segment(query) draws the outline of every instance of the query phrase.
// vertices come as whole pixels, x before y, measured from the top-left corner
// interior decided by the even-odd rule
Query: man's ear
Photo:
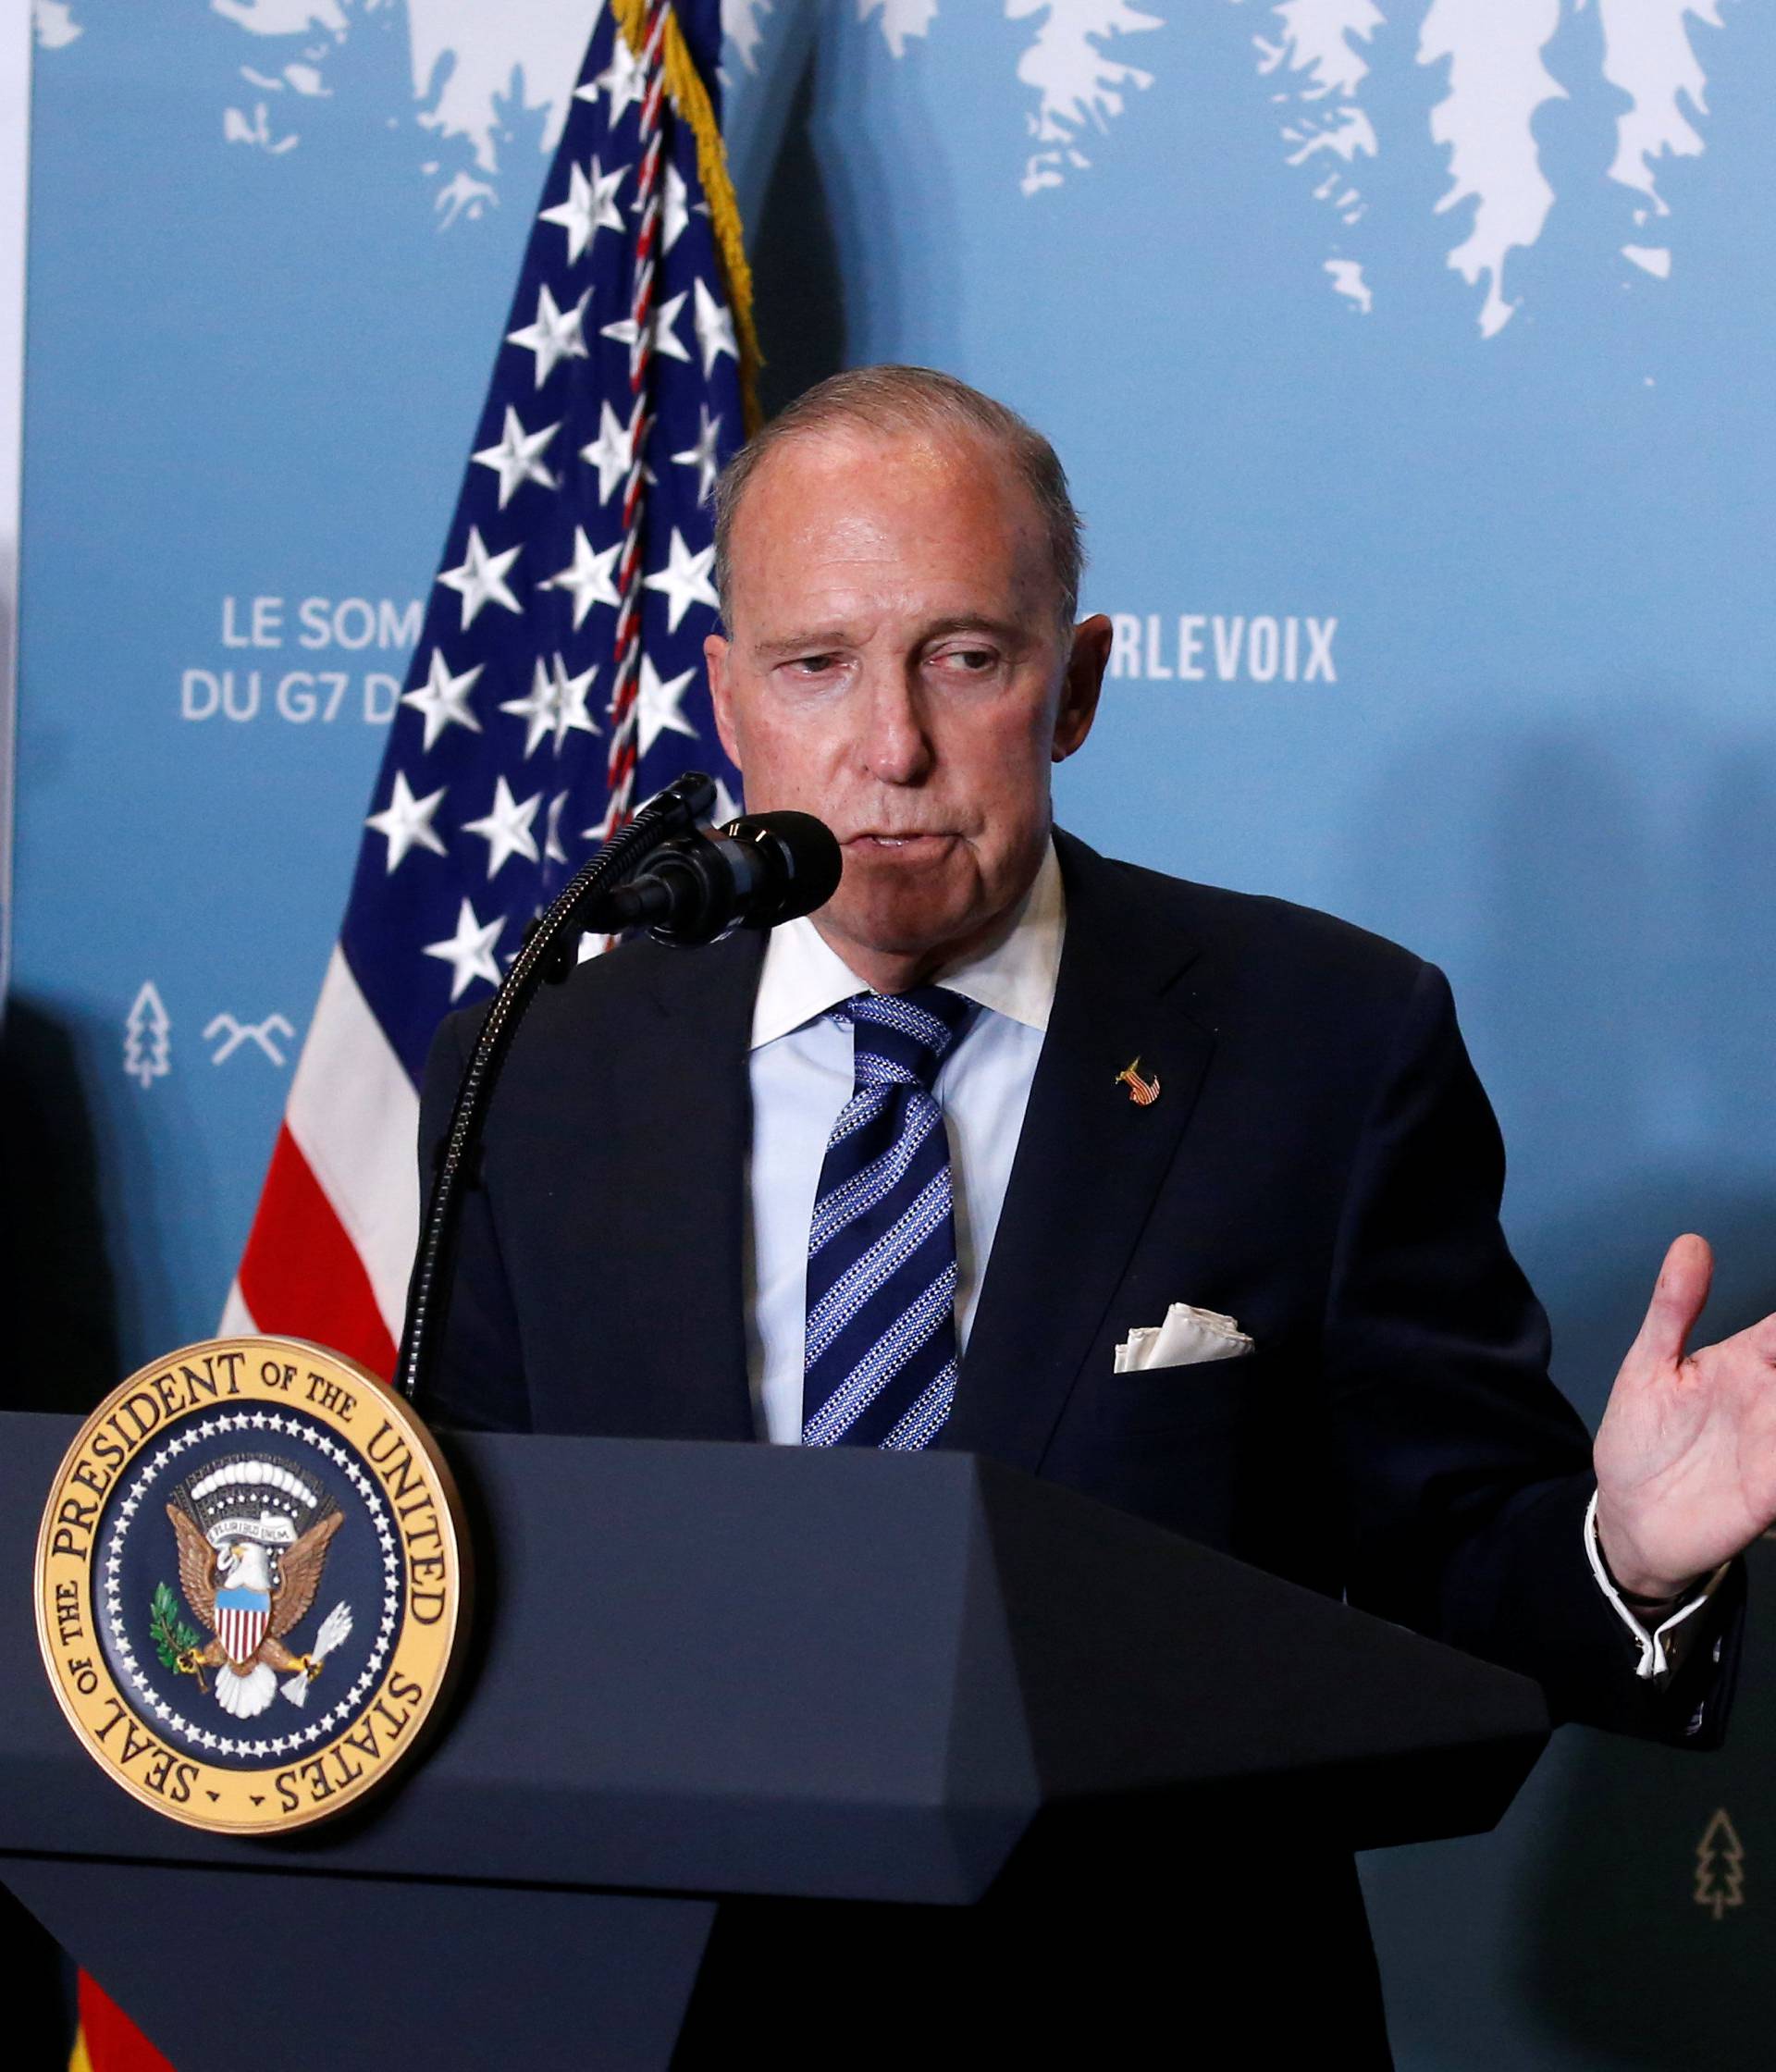
[[[744,769],[734,722],[732,688],[729,672],[731,642],[722,635],[712,633],[705,638],[704,649],[714,716],[721,743],[729,759],[738,771]]]
[[[1079,623],[1073,631],[1055,723],[1052,758],[1057,763],[1073,754],[1087,739],[1097,711],[1104,676],[1109,660],[1113,635],[1112,621],[1104,614],[1096,614]]]

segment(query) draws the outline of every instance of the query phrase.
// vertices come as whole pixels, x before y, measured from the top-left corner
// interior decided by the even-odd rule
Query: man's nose
[[[915,687],[899,669],[889,667],[871,672],[867,690],[863,755],[868,772],[879,782],[893,784],[917,783],[928,773],[934,759],[925,721]]]

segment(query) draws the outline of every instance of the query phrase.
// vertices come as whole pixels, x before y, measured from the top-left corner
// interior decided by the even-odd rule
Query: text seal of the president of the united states
[[[192,1345],[138,1371],[89,1417],[57,1471],[38,1537],[35,1581],[39,1639],[57,1698],[85,1747],[119,1784],[153,1808],[189,1824],[234,1833],[277,1832],[328,1817],[387,1781],[413,1751],[446,1690],[466,1625],[466,1548],[452,1479],[430,1436],[407,1405],[363,1367],[320,1347],[280,1338],[235,1338]]]

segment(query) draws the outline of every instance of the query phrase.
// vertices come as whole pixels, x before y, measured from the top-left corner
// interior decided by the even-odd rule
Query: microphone
[[[646,870],[600,899],[597,926],[611,932],[648,924],[655,940],[670,944],[694,945],[710,943],[737,928],[767,929],[816,910],[830,899],[839,884],[844,861],[837,841],[822,822],[805,813],[783,811],[741,817],[719,828],[699,830],[663,845],[648,858]]]

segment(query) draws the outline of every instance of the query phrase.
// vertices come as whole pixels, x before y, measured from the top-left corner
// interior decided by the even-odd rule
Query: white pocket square
[[[1115,1350],[1115,1372],[1120,1374],[1236,1358],[1251,1353],[1254,1340],[1229,1317],[1184,1303],[1173,1303],[1161,1326],[1135,1328]]]

